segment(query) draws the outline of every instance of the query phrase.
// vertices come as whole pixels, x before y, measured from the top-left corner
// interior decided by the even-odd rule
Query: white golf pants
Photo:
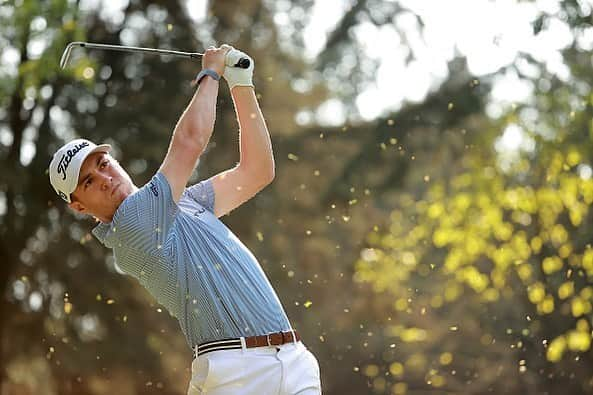
[[[215,351],[203,354],[194,359],[192,363],[192,375],[187,395],[199,395],[203,394],[216,395],[321,395],[321,386],[319,366],[313,354],[300,341],[295,343],[288,343],[278,346],[222,350]]]

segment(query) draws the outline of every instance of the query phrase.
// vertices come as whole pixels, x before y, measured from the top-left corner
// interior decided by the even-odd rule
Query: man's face
[[[111,222],[114,214],[119,206],[128,195],[135,191],[135,187],[130,178],[123,168],[109,154],[99,152],[89,155],[85,160],[81,168],[77,187],[71,196],[73,201],[68,205],[74,210],[81,213],[95,216],[103,222]]]

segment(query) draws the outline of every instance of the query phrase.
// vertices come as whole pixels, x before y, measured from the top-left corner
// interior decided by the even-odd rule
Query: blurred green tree
[[[575,40],[562,52],[568,73],[557,75],[525,53],[511,67],[534,88],[534,94],[529,103],[511,105],[496,119],[478,119],[476,125],[482,133],[466,135],[466,153],[447,164],[450,174],[443,178],[428,177],[425,188],[406,187],[407,192],[400,195],[387,223],[369,233],[358,260],[355,280],[371,285],[382,300],[392,304],[394,323],[386,327],[387,336],[398,352],[390,352],[368,364],[364,372],[375,387],[389,388],[395,393],[437,390],[468,393],[591,393],[591,338],[593,290],[591,282],[593,256],[590,207],[593,197],[591,153],[593,149],[590,46],[584,36],[591,31],[591,8],[578,1],[563,1],[555,13],[541,14],[533,28],[539,34],[553,18],[569,25]],[[536,72],[526,73],[528,63]],[[380,377],[387,371],[389,378]]]

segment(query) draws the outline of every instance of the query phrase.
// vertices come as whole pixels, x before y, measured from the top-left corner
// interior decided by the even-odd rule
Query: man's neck
[[[110,216],[106,216],[96,215],[95,214],[94,219],[100,221],[101,223],[108,224],[112,222],[113,218],[113,214]]]
[[[100,222],[105,223],[107,224],[112,222],[114,216],[118,209],[129,196],[133,194],[140,188],[136,187],[138,186],[132,185],[132,190],[120,203],[115,209],[112,213],[107,214],[103,215],[95,215],[95,218],[99,220]]]

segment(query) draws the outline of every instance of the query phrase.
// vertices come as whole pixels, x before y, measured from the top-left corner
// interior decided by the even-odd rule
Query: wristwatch
[[[195,79],[196,84],[199,84],[202,78],[206,77],[204,76],[209,76],[213,78],[214,80],[219,81],[220,79],[220,75],[215,71],[211,69],[202,69],[198,74]]]

